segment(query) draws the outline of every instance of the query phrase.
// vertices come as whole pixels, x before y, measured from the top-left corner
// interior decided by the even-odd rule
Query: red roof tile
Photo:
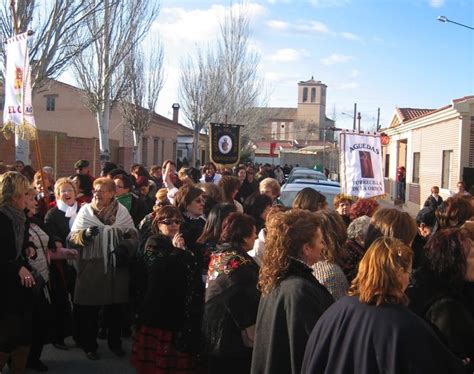
[[[435,111],[435,109],[429,109],[409,108],[399,108],[397,107],[396,109],[398,113],[402,123],[408,121]]]

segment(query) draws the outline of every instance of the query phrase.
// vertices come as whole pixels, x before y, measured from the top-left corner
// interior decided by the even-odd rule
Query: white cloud
[[[356,69],[353,69],[351,73],[351,77],[356,78],[360,76],[360,71]]]
[[[429,3],[431,7],[435,8],[439,8],[443,6],[445,2],[445,0],[429,0]]]
[[[289,27],[290,26],[288,22],[277,20],[271,20],[267,22],[266,23],[266,24],[269,28],[279,30],[287,30]]]
[[[298,61],[302,56],[306,56],[308,55],[308,51],[304,50],[305,49],[298,50],[290,48],[283,48],[285,49],[280,49],[274,54],[269,57],[271,61],[287,62],[291,62]]]
[[[343,38],[348,40],[361,42],[362,41],[361,37],[353,33],[347,32],[341,32],[340,34]]]
[[[331,54],[331,55],[327,57],[320,60],[323,65],[332,65],[340,63],[344,63],[349,61],[353,59],[353,57],[351,56],[336,54]]]
[[[326,34],[330,33],[330,31],[328,27],[323,23],[318,21],[311,21],[311,22],[304,24],[306,23],[301,23],[295,26],[295,29],[302,31],[309,32],[307,31],[320,33],[322,34]]]
[[[291,74],[287,74],[278,72],[266,71],[264,77],[265,75],[265,80],[271,83],[284,84],[294,84],[299,80],[301,80],[301,77],[297,75]]]

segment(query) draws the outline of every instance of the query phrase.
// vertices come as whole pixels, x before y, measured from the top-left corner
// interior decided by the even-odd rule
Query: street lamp
[[[439,16],[438,15],[437,20],[444,23],[451,23],[467,28],[471,30],[474,30],[474,27],[468,26],[461,23],[460,23],[450,20],[445,16]]]

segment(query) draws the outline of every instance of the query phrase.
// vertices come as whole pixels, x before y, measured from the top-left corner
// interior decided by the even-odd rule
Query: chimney
[[[179,120],[179,113],[180,105],[178,103],[174,103],[172,106],[173,110],[173,120],[174,122],[178,122]]]

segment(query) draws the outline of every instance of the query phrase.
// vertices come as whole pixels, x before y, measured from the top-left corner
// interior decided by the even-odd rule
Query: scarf
[[[59,210],[65,213],[65,217],[69,218],[69,228],[71,229],[73,225],[75,219],[77,215],[77,202],[74,202],[74,205],[70,206],[63,202],[63,201],[59,199],[55,202]]]
[[[16,248],[16,255],[15,259],[18,259],[22,254],[24,236],[25,228],[26,216],[24,211],[14,208],[11,204],[5,203],[0,206],[0,212],[9,218],[12,222],[12,227],[14,232]]]
[[[116,197],[116,200],[124,206],[127,210],[129,212],[131,211],[132,201],[132,195],[129,191],[129,193],[124,194]]]
[[[109,262],[109,255],[112,259],[112,266],[115,267],[116,263],[114,251],[122,239],[124,233],[132,231],[137,232],[131,217],[126,208],[114,200],[106,207],[99,210],[93,203],[84,205],[80,210],[71,229],[71,233],[81,230],[85,230],[90,227],[95,226],[99,226],[99,235],[93,238],[87,246],[82,251],[82,258],[85,260],[102,258],[104,262],[104,275],[107,271]]]

